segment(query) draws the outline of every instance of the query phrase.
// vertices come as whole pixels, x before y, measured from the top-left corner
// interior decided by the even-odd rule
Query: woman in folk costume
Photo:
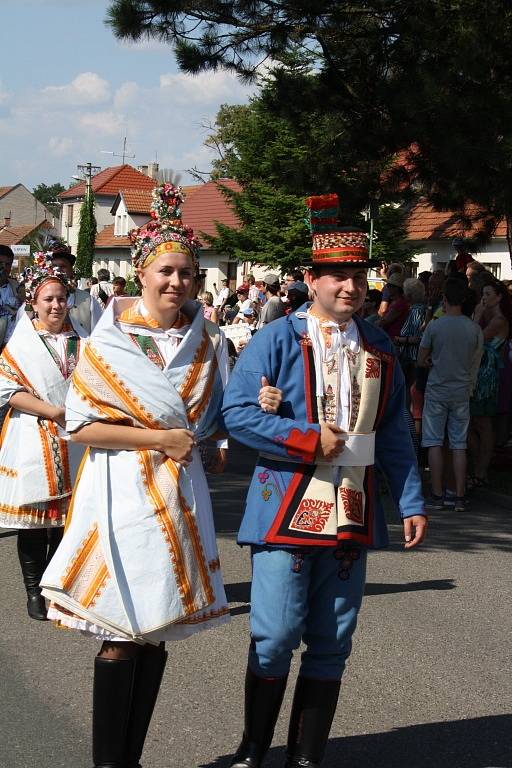
[[[243,739],[230,765],[234,768],[260,768],[269,748],[284,695],[293,652],[303,640],[305,647],[296,684],[289,727],[286,768],[318,768],[322,761],[364,591],[367,550],[387,544],[386,525],[375,482],[375,463],[386,473],[393,498],[401,511],[406,549],[417,546],[425,536],[426,522],[416,459],[404,415],[405,383],[388,336],[356,315],[366,297],[369,260],[366,234],[338,226],[337,195],[308,198],[313,234],[313,258],[307,279],[314,301],[260,329],[238,361],[226,390],[223,406],[224,421],[230,435],[260,451],[237,541],[252,548],[251,632],[245,693],[245,717]],[[257,399],[261,376],[282,390],[282,404],[275,416],[262,413]]]
[[[62,544],[44,576],[44,594],[52,600],[49,616],[62,624],[97,636],[104,641],[95,662],[93,717],[93,757],[96,768],[137,768],[166,663],[165,641],[181,639],[229,620],[214,532],[211,503],[198,448],[200,442],[215,436],[228,365],[225,341],[217,326],[204,319],[201,304],[187,300],[195,286],[198,242],[179,220],[179,206],[183,198],[180,189],[166,184],[153,192],[154,221],[132,233],[134,265],[142,287],[142,298],[113,298],[95,329],[74,374],[66,406],[66,422],[73,440],[89,446],[74,493],[71,519]]]
[[[0,358],[0,405],[9,405],[9,411],[3,426],[0,451],[0,527],[18,528],[18,554],[28,598],[27,605],[29,617],[46,621],[47,613],[40,587],[41,576],[61,540],[76,471],[84,450],[78,445],[71,445],[63,428],[65,423],[64,404],[71,375],[76,365],[85,332],[80,326],[70,324],[67,311],[68,284],[65,278],[45,262],[45,253],[35,254],[35,265],[24,273],[26,293],[36,316],[30,320],[23,306],[19,311],[15,329]]]

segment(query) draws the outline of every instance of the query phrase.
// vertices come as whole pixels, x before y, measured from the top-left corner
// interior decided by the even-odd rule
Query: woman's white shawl
[[[72,626],[94,626],[125,640],[148,641],[162,638],[162,630],[177,622],[197,626],[228,614],[216,548],[205,551],[204,525],[198,526],[195,499],[189,470],[159,452],[93,449],[87,453],[75,488],[65,537],[43,577],[44,594],[65,611],[83,621]],[[112,300],[91,336],[74,373],[67,401],[67,426],[70,431],[97,420],[157,429],[190,428],[200,441],[216,432],[223,387],[218,361],[222,340],[218,327],[206,321],[195,302],[187,310],[196,314],[170,365],[162,371],[114,321],[118,313],[134,304],[133,298]],[[211,507],[206,511],[211,519]]]
[[[70,496],[78,467],[84,451],[82,446],[70,444],[66,433],[53,422],[11,408],[4,425],[0,450],[0,523],[41,523],[42,509],[35,506]],[[23,307],[19,311],[15,329],[0,358],[0,405],[6,406],[14,393],[26,391],[56,406],[64,406],[69,384],[34,328]],[[77,325],[75,331],[79,337],[86,338],[83,329]]]

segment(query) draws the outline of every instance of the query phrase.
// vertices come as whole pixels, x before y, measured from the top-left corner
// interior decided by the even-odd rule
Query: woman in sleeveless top
[[[488,471],[495,445],[495,418],[497,410],[499,377],[503,361],[503,354],[506,340],[510,337],[511,322],[510,300],[505,287],[500,283],[496,282],[483,288],[481,303],[474,318],[481,326],[484,338],[484,350],[473,395],[470,402],[471,419],[468,442],[473,466],[473,475],[470,479],[470,484],[476,487],[488,486]]]

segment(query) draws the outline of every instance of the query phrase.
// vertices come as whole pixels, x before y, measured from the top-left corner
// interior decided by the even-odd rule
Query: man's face
[[[112,291],[114,296],[123,296],[124,294],[125,288],[125,284],[119,283],[113,283],[112,287]]]
[[[69,279],[71,280],[74,276],[73,269],[72,265],[67,259],[59,257],[54,257],[51,261],[52,266],[59,271]]]
[[[315,295],[314,303],[323,312],[336,321],[346,321],[361,308],[364,302],[367,290],[367,269],[356,266],[344,266],[340,264],[332,265],[323,267],[318,277],[312,272],[308,272],[308,283]]]
[[[8,255],[0,254],[0,284],[4,283],[8,280],[10,273],[12,265],[12,259]]]

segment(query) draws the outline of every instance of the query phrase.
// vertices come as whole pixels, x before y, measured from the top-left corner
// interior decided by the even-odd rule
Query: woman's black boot
[[[148,644],[143,647],[138,655],[132,696],[132,703],[128,727],[126,755],[126,768],[140,768],[140,759],[142,754],[147,733],[153,713],[168,656],[163,642],[157,647]]]
[[[53,557],[58,547],[62,540],[64,533],[64,527],[62,526],[47,529],[48,545],[46,565],[48,565]]]
[[[94,670],[93,703],[93,759],[95,768],[126,768],[126,752],[128,728],[132,698],[132,693],[136,663],[135,659],[113,659],[96,656]]]
[[[287,677],[275,678],[266,678],[257,676],[248,668],[246,673],[245,690],[245,721],[242,741],[230,764],[231,768],[259,768],[265,755],[270,747],[286,687]]]
[[[17,539],[18,555],[27,594],[27,609],[29,616],[34,620],[47,621],[47,610],[45,601],[41,593],[40,582],[46,566],[48,541],[46,528],[39,529],[19,529]]]
[[[318,768],[323,758],[337,704],[341,682],[337,680],[318,680],[298,676],[290,720],[287,749],[288,756],[285,768]]]

